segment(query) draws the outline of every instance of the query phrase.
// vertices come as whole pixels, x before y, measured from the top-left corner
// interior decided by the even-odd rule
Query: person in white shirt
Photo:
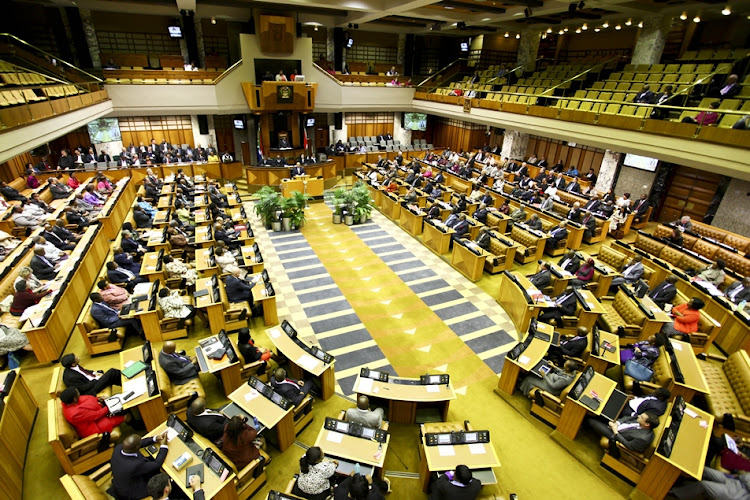
[[[193,306],[185,303],[182,296],[179,294],[179,290],[172,290],[170,294],[170,289],[166,288],[162,288],[159,292],[159,305],[163,312],[165,318],[178,318],[184,320],[190,319],[196,316],[198,310]]]
[[[283,70],[280,70],[278,74],[275,77],[275,81],[288,81],[287,77],[285,75]]]
[[[36,248],[42,248],[45,252],[45,256],[48,260],[54,264],[59,262],[68,258],[68,254],[60,250],[50,243],[46,241],[46,239],[40,236],[37,236],[33,238]]]
[[[28,289],[35,293],[39,293],[45,285],[35,277],[31,268],[26,265],[18,270],[18,275],[14,282],[14,290],[15,288],[15,284],[22,280],[25,281]]]
[[[369,400],[367,396],[362,395],[358,397],[356,408],[351,408],[346,411],[346,421],[349,422],[358,423],[368,427],[379,429],[382,425],[384,412],[382,408],[376,408],[370,411]]]

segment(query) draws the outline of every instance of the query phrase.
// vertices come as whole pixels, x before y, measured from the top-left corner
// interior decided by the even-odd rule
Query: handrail
[[[425,84],[429,80],[430,80],[446,70],[452,66],[462,61],[466,61],[467,62],[471,60],[468,58],[458,58],[450,63],[444,67],[438,70],[431,75],[430,75],[417,85],[415,87],[420,87]]]
[[[242,64],[243,60],[241,59],[240,59],[228,68],[220,75],[214,79],[212,83],[214,84],[214,85],[218,83],[227,75],[237,67]]]
[[[611,62],[612,60],[621,58],[620,56],[616,56],[601,62],[582,72],[554,86],[546,90],[544,93],[548,92],[553,91],[558,88],[565,83],[574,81],[594,70],[598,66],[602,66],[607,64]]]
[[[331,75],[328,71],[324,69],[320,66],[317,63],[313,62],[313,66],[317,68],[322,72],[328,77],[341,86],[343,86],[343,82],[338,79],[333,75]]]
[[[486,82],[485,84],[491,84],[491,83],[499,78],[502,78],[515,72],[526,66],[526,64],[521,64],[512,69],[507,71],[503,76],[496,76]],[[536,58],[535,63],[540,59],[542,58]]]
[[[0,33],[0,37],[5,37],[12,41],[33,49],[33,50],[59,62],[70,68],[91,78],[101,83],[103,80],[71,64],[55,55],[50,54],[47,52],[9,33]]]

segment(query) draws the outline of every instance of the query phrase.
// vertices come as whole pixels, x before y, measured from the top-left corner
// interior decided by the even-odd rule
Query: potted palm
[[[372,204],[372,199],[365,183],[358,181],[352,189],[352,194],[354,202],[353,213],[354,218],[360,223],[365,223],[369,218],[373,209]]]
[[[332,222],[335,224],[341,224],[343,216],[343,211],[346,205],[346,194],[347,190],[344,188],[338,188],[333,191],[331,199],[331,202],[334,208],[332,218]]]
[[[267,230],[271,228],[273,223],[277,220],[277,212],[279,211],[281,202],[281,197],[279,193],[269,186],[265,186],[256,193],[258,199],[255,203],[254,207],[256,214],[262,221]]]
[[[302,227],[306,221],[305,210],[309,196],[303,192],[293,191],[290,199],[293,200],[293,207],[291,211],[291,221],[292,227],[298,229]]]
[[[343,211],[344,219],[344,223],[348,226],[354,225],[354,211],[356,204],[355,198],[353,190],[347,190],[344,195],[345,207]]]
[[[292,215],[295,209],[296,205],[296,201],[292,198],[282,198],[280,203],[281,207],[281,222],[282,230],[285,232],[291,231],[292,221]]]

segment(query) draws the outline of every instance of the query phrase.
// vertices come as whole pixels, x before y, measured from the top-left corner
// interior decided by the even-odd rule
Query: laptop
[[[627,403],[628,399],[627,394],[617,389],[616,388],[610,396],[606,404],[602,410],[601,415],[611,421],[615,421],[618,417]]]
[[[641,299],[645,297],[649,290],[649,286],[643,279],[639,279],[634,286],[634,292],[637,297]]]

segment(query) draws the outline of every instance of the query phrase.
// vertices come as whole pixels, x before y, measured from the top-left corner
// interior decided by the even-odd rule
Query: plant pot
[[[349,226],[353,225],[354,221],[354,217],[351,215],[346,215],[345,218],[345,225]]]
[[[333,224],[341,224],[342,222],[342,215],[340,214],[335,214],[335,212],[332,216],[332,220]]]
[[[291,218],[285,217],[283,218],[282,219],[282,230],[286,232],[291,231]]]
[[[272,227],[274,232],[280,232],[282,229],[282,224],[280,221],[276,221],[272,223]]]
[[[368,216],[363,214],[360,218],[359,223],[362,224],[366,223],[368,219]]]

